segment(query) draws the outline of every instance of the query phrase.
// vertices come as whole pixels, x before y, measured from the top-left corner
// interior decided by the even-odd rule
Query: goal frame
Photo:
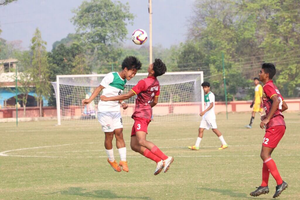
[[[103,77],[108,74],[87,74],[83,75],[57,75],[56,78],[56,100],[57,118],[57,125],[61,125],[61,121],[60,110],[61,109],[60,104],[60,92],[59,83],[61,78],[66,78],[85,77]],[[180,75],[195,74],[199,74],[201,85],[204,81],[204,78],[203,71],[195,71],[191,72],[168,72],[164,74],[164,76],[175,75]],[[204,110],[204,92],[202,86],[201,89],[201,110]],[[149,74],[147,73],[137,73],[136,76],[146,76]]]

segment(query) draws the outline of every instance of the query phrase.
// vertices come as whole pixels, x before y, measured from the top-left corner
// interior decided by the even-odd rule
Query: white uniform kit
[[[120,106],[119,101],[102,101],[100,100],[98,104],[98,120],[102,126],[102,127],[103,132],[112,132],[116,129],[123,128],[122,119],[120,111]],[[102,91],[102,95],[109,97],[120,95],[123,93],[124,87],[126,83],[126,79],[122,79],[118,73],[119,72],[111,72],[106,75],[100,83],[104,88]]]
[[[212,103],[213,105],[213,107],[202,116],[202,119],[200,123],[200,128],[204,128],[208,130],[211,128],[213,129],[217,129],[216,119],[215,110],[214,112],[215,102],[215,95],[210,91],[207,95],[206,93],[204,97],[205,105],[205,109],[207,109]]]

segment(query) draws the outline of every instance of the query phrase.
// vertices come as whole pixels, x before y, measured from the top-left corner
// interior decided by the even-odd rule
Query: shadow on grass
[[[204,188],[202,187],[197,189],[204,190],[210,192],[214,192],[219,193],[225,196],[229,196],[234,198],[235,196],[235,198],[244,199],[253,199],[253,197],[251,197],[248,193],[246,194],[247,193],[242,193],[234,192],[231,190],[222,189],[210,188]]]
[[[147,197],[140,197],[121,195],[119,196],[112,192],[108,190],[100,190],[90,191],[88,192],[84,189],[80,187],[71,187],[66,190],[58,192],[56,193],[59,193],[63,195],[71,195],[78,196],[95,198],[112,199],[142,199],[151,200],[151,198]]]

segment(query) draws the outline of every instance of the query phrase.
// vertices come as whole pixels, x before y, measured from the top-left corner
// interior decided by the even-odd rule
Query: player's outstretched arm
[[[112,101],[123,100],[128,99],[136,94],[134,93],[131,89],[128,93],[112,97],[107,97],[103,95],[100,96],[101,101]]]
[[[104,87],[101,85],[97,87],[94,91],[89,99],[83,99],[82,102],[83,105],[87,105],[88,104],[95,99],[95,97],[99,95],[99,94],[102,90]]]

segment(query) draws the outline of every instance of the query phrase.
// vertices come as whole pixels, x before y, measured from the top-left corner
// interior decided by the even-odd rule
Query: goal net
[[[203,81],[203,72],[170,72],[158,77],[161,87],[160,95],[158,104],[153,109],[153,121],[158,121],[163,123],[172,122],[182,122],[193,119],[200,120],[195,118],[197,117],[204,106],[204,94],[201,85]],[[93,74],[91,75],[58,75],[56,82],[52,83],[56,94],[57,114],[58,125],[71,120],[77,124],[80,123],[88,124],[93,123],[97,123],[97,110],[100,94],[89,104],[83,107],[81,101],[90,97],[96,87],[98,87],[105,75],[106,74]],[[120,107],[124,125],[133,123],[131,116],[134,111],[134,104],[135,96],[125,101],[129,106],[125,111]],[[147,77],[147,73],[138,73],[134,78],[127,82],[124,93],[126,93],[142,79]]]

